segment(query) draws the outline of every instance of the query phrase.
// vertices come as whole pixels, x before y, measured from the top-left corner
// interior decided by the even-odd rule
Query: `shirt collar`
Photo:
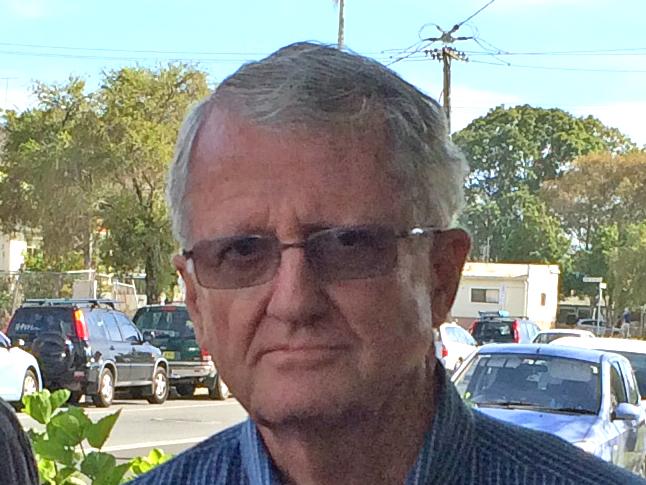
[[[406,485],[419,485],[431,483],[458,483],[456,479],[459,475],[460,464],[464,462],[464,458],[471,455],[475,425],[473,413],[463,402],[454,386],[450,381],[443,367],[437,362],[436,367],[436,406],[432,423],[425,436],[423,444],[417,459],[406,480]]]
[[[436,403],[435,412],[431,426],[427,431],[419,455],[406,480],[405,485],[420,485],[430,483],[449,483],[455,481],[461,461],[470,454],[473,441],[474,419],[472,412],[465,406],[441,365],[436,364]],[[259,434],[257,427],[251,419],[247,419],[241,428],[240,442],[242,465],[249,482],[255,485],[280,485],[279,475]]]

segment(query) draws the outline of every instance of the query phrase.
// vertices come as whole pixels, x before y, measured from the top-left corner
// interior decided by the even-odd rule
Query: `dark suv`
[[[43,375],[44,386],[50,389],[66,388],[72,392],[71,403],[78,402],[81,396],[88,395],[98,407],[108,407],[112,402],[116,390],[128,390],[133,397],[145,397],[150,403],[162,404],[168,396],[168,363],[159,350],[143,338],[139,330],[124,313],[116,310],[114,302],[107,300],[47,300],[27,300],[14,314],[9,325],[8,334],[13,341],[18,341],[37,358]]]
[[[136,313],[133,319],[138,328],[147,336],[151,336],[153,344],[159,347],[162,351],[164,356],[171,364],[170,382],[181,396],[192,396],[197,387],[206,387],[210,398],[222,400],[229,396],[229,392],[227,386],[220,378],[216,368],[209,354],[201,350],[196,340],[194,329],[185,305],[176,304],[151,305],[140,308]]]
[[[489,343],[532,343],[534,337],[540,331],[540,327],[535,323],[526,319],[510,317],[508,311],[502,311],[483,312],[479,312],[479,318],[473,322],[469,330],[478,345]]]

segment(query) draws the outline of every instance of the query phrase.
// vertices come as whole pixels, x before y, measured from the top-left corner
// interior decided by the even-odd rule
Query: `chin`
[[[291,426],[306,426],[311,428],[344,425],[350,420],[355,420],[360,415],[369,412],[369,405],[365,397],[361,399],[357,387],[347,386],[313,386],[312,384],[299,387],[297,383],[291,383],[297,385],[276,386],[272,389],[258,395],[250,404],[248,411],[256,423],[269,428]]]

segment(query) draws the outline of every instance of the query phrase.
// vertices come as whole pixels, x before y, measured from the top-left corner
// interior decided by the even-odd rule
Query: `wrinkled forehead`
[[[392,156],[384,123],[375,121],[371,126],[365,126],[346,131],[340,126],[319,127],[293,123],[286,125],[260,125],[230,110],[213,109],[200,127],[192,152],[187,197],[192,212],[208,210],[219,218],[226,207],[232,210],[243,204],[248,212],[266,203],[312,205],[301,209],[315,211],[315,205],[327,206],[316,209],[343,218],[339,211],[346,211],[349,217],[358,211],[366,212],[368,208],[386,202],[391,210],[400,193],[398,179],[390,168]]]

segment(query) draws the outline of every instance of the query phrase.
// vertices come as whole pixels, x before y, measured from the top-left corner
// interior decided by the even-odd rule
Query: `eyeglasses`
[[[433,227],[416,227],[399,233],[391,228],[371,225],[332,228],[311,233],[304,241],[283,244],[275,235],[243,235],[205,240],[196,243],[193,248],[182,252],[185,257],[193,259],[197,282],[204,287],[214,289],[237,289],[261,285],[273,279],[280,265],[283,250],[292,248],[303,248],[309,266],[321,280],[327,282],[369,278],[390,273],[397,263],[397,240],[407,238],[428,237],[441,230]]]

